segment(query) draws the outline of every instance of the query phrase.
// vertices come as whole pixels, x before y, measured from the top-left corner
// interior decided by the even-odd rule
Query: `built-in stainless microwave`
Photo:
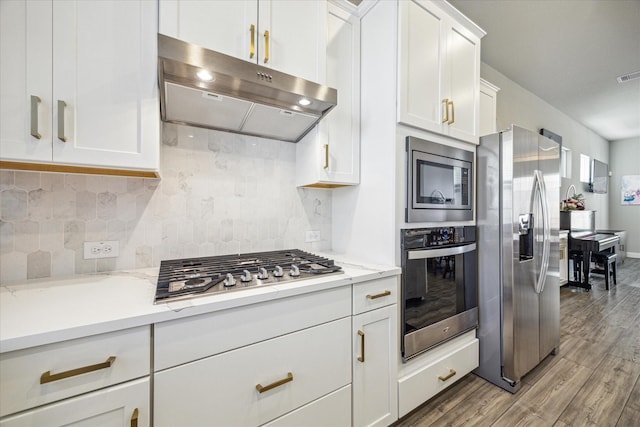
[[[406,222],[423,222],[464,221],[473,219],[473,169],[474,153],[467,150],[447,146],[437,143],[409,136],[406,140],[407,158],[407,195]]]

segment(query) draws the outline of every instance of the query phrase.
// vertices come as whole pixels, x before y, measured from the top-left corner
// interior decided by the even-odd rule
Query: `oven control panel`
[[[454,246],[475,241],[475,226],[467,226],[451,227],[440,227],[413,229],[407,229],[401,230],[402,234],[402,248],[407,249],[426,248],[433,247]]]

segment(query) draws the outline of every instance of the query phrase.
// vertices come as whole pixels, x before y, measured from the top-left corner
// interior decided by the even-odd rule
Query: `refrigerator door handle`
[[[540,293],[544,290],[545,282],[549,264],[550,254],[550,237],[551,233],[550,226],[550,215],[547,197],[546,186],[545,186],[543,173],[539,170],[534,170],[534,188],[531,200],[531,211],[533,211],[533,206],[536,196],[539,197],[541,206],[542,214],[543,244],[541,269],[535,288],[536,293]]]

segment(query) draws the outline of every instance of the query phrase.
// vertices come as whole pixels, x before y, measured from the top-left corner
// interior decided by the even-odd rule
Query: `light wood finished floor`
[[[640,426],[640,259],[628,259],[618,271],[618,284],[609,291],[605,290],[602,276],[592,275],[594,287],[591,292],[580,292],[570,288],[561,288],[561,342],[559,355],[547,357],[542,363],[524,378],[522,388],[513,395],[470,373],[449,388],[397,422],[394,427],[455,426],[616,426],[621,427]]]

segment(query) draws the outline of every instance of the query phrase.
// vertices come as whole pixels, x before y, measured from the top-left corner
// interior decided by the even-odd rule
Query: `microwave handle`
[[[457,255],[467,253],[476,250],[476,243],[466,245],[449,248],[432,249],[412,250],[408,251],[407,255],[409,260],[424,259],[436,257]]]

